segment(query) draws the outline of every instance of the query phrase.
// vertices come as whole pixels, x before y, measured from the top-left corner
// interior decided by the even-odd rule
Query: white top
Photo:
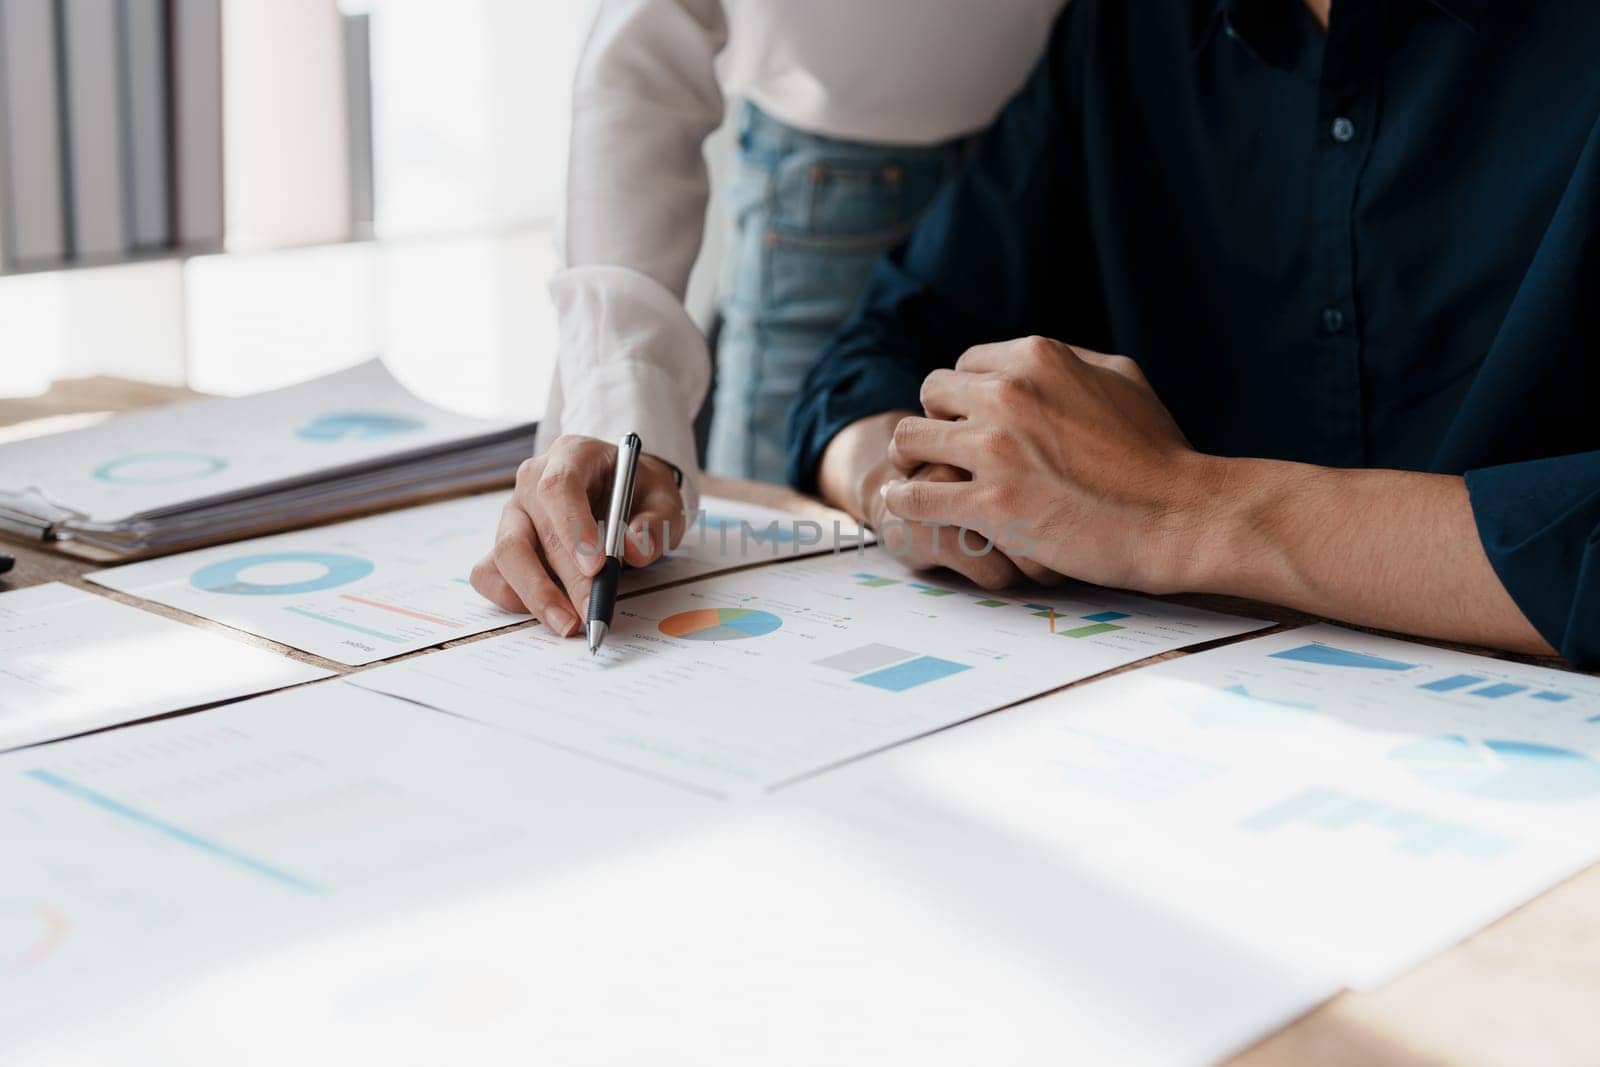
[[[931,145],[982,129],[1024,81],[1041,52],[1062,0],[600,0],[576,74],[562,266],[550,285],[561,326],[556,377],[539,447],[565,432],[612,440],[635,430],[648,451],[678,465],[686,474],[686,504],[695,507],[693,421],[709,382],[710,358],[703,335],[682,307],[700,241],[710,186],[701,145],[725,118],[724,94],[746,96],[779,120],[810,132],[857,141]]]

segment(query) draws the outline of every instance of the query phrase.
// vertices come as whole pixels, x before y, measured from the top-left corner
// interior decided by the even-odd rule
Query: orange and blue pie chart
[[[779,629],[783,623],[777,615],[759,610],[735,608],[706,608],[677,613],[661,621],[658,626],[661,633],[678,639],[716,642],[748,639],[767,635]]]

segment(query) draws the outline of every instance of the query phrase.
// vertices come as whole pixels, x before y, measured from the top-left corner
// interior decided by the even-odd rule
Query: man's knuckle
[[[897,449],[903,450],[914,447],[920,438],[921,432],[921,424],[917,420],[909,419],[902,419],[896,426],[892,435],[892,442]]]
[[[930,397],[942,391],[947,385],[954,372],[946,369],[936,369],[925,378],[920,389],[919,398],[925,405]]]
[[[1024,377],[1006,375],[993,379],[992,394],[995,401],[1005,410],[1014,410],[1029,402],[1035,393],[1030,381]]]
[[[998,427],[990,427],[980,431],[979,446],[983,453],[993,458],[1004,460],[1014,455],[1016,450],[1015,442],[1010,432]]]
[[[1022,346],[1024,357],[1031,362],[1036,364],[1054,358],[1056,349],[1056,342],[1048,338],[1036,334],[1025,338]]]
[[[1017,487],[1007,484],[992,484],[980,490],[978,501],[980,505],[987,513],[1008,519],[1019,514],[1022,504],[1022,493]]]

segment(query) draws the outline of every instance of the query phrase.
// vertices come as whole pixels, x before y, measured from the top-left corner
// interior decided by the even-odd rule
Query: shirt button
[[[1341,309],[1334,307],[1326,307],[1322,313],[1322,325],[1329,334],[1338,334],[1344,326],[1345,316]]]
[[[1341,116],[1334,119],[1331,124],[1331,135],[1334,141],[1341,144],[1350,142],[1355,134],[1355,125],[1349,118]]]

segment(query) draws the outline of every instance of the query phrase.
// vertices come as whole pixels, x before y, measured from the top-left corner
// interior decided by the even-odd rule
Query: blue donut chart
[[[308,551],[286,551],[237,557],[212,563],[196,571],[190,578],[190,584],[200,591],[230,595],[296,595],[326,590],[351,583],[367,576],[375,570],[375,564],[361,557],[335,553]],[[251,582],[241,578],[242,573],[252,567],[281,563],[313,564],[325,568],[324,573],[316,577],[299,581],[272,584]]]
[[[732,537],[746,537],[750,540],[761,543],[789,544],[795,540],[795,529],[792,521],[786,526],[780,521],[775,529],[737,518],[708,514],[703,517],[701,525],[705,531],[729,531],[731,541]],[[744,531],[748,525],[748,534]]]
[[[228,466],[228,461],[222,457],[201,453],[181,451],[161,451],[126,455],[107,461],[94,469],[92,476],[97,480],[114,484],[141,485],[166,484],[199,479],[215,474]]]
[[[424,427],[423,419],[383,412],[348,411],[323,414],[296,430],[296,435],[302,439],[319,443],[329,443],[350,440],[362,440],[389,437],[414,432]]]

